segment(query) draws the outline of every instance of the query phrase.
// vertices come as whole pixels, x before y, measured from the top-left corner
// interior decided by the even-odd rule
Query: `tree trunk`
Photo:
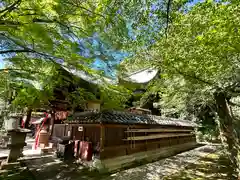
[[[233,118],[230,111],[227,99],[226,98],[226,94],[223,92],[215,92],[214,94],[215,102],[216,100],[217,112],[219,117],[219,121],[218,123],[219,127],[219,131],[223,136],[223,138],[221,138],[223,144],[226,142],[229,155],[229,158],[231,163],[230,165],[231,169],[228,176],[230,178],[229,179],[233,180],[238,179],[238,169],[239,165],[238,160],[238,151],[236,134],[235,133],[233,123]]]
[[[25,128],[29,128],[29,124],[31,119],[32,110],[33,109],[29,108],[28,107],[26,120],[24,126]]]

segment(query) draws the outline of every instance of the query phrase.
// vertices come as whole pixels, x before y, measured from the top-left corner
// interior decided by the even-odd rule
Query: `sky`
[[[3,69],[4,67],[3,57],[0,56],[0,69]]]

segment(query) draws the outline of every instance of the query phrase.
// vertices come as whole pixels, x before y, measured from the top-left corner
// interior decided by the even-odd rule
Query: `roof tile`
[[[73,114],[73,120],[75,120],[81,123],[98,123],[103,122],[101,123],[131,124],[153,124],[166,125],[177,126],[192,127],[197,126],[195,122],[190,121],[177,119],[152,115],[143,115],[120,111],[111,111],[107,110],[109,111],[95,112],[87,112],[77,113]]]

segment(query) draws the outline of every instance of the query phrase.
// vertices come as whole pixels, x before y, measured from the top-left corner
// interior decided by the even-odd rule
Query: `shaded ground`
[[[181,171],[173,175],[163,178],[165,180],[206,180],[223,180],[227,179],[227,173],[229,170],[229,162],[223,152],[219,151],[218,152],[212,153],[204,157],[202,157],[197,161],[189,164]]]
[[[32,137],[27,137],[25,143],[26,141],[26,144],[28,145],[24,146],[23,153],[26,157],[27,156],[40,155],[41,153],[40,149],[38,150],[32,150],[33,144],[34,146],[35,139],[31,138]],[[8,158],[7,157],[10,151],[8,148],[0,148],[0,159]]]
[[[212,179],[225,179],[225,173],[227,169],[224,170],[224,163],[226,167],[226,161],[221,157],[220,146],[208,145],[190,151],[179,154],[176,156],[140,166],[119,172],[118,173],[101,175],[96,172],[90,172],[80,166],[65,163],[51,156],[35,160],[28,161],[24,164],[28,169],[21,169],[16,171],[11,175],[7,172],[1,175],[0,179],[9,180],[19,180],[23,179],[32,180],[101,180],[142,180],[140,179],[149,180],[160,180],[162,179],[167,180],[184,179],[188,180],[197,179],[199,180],[204,179],[214,180]]]

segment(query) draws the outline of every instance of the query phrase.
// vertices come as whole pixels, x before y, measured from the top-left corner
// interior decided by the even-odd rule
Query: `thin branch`
[[[11,71],[15,72],[13,71],[18,71],[27,72],[32,74],[33,73],[42,74],[42,73],[38,71],[34,71],[25,69],[17,68],[3,68],[5,69],[0,69],[0,72],[6,71],[5,72]]]
[[[240,104],[239,104],[229,101],[229,103],[228,101],[229,105],[240,107]]]
[[[40,14],[34,13],[27,13],[25,14],[20,14],[17,16],[33,16],[38,15]]]
[[[0,11],[0,13],[2,13],[6,11],[12,12],[11,11],[16,8],[15,5],[21,4],[19,3],[23,0],[18,0],[16,1],[12,4],[4,9]]]
[[[203,83],[206,84],[213,86],[215,86],[214,83],[210,82],[200,78],[200,77],[195,76],[197,75],[190,75],[183,72],[182,72],[176,68],[174,69],[180,74],[186,77],[188,77],[194,79]]]
[[[84,10],[91,13],[92,14],[98,15],[99,16],[105,19],[107,18],[103,15],[92,11],[91,10],[79,5],[80,4],[75,4],[69,1],[66,1],[64,2],[73,6],[75,6]]]
[[[167,39],[167,34],[169,23],[170,16],[170,12],[171,2],[173,0],[168,0],[167,7],[167,20],[166,24],[167,22],[165,32],[166,37]]]
[[[1,20],[0,21],[0,25],[4,25],[11,26],[9,25],[13,26],[12,25],[16,26],[17,25],[22,25],[27,23],[22,23],[15,21]]]
[[[24,52],[33,53],[43,56],[48,59],[53,63],[57,65],[64,66],[59,64],[54,60],[56,59],[60,59],[62,58],[55,57],[48,54],[47,54],[40,52],[37,51],[29,48],[21,44],[20,44],[15,40],[7,36],[3,33],[0,33],[0,35],[4,36],[5,37],[14,43],[18,46],[22,47],[24,51],[21,52]]]
[[[16,50],[8,50],[0,51],[0,54],[15,53],[28,52],[32,52],[32,51],[28,49],[24,49],[20,50],[18,49],[14,49]]]
[[[21,2],[21,0],[18,0],[11,5],[1,11],[0,14],[2,14],[0,17],[2,18],[6,16],[7,14],[8,13],[9,13],[15,9],[18,7],[16,6],[19,6]]]
[[[34,22],[49,23],[56,23],[62,26],[63,27],[67,28],[68,31],[78,38],[78,36],[70,29],[72,28],[76,28],[80,30],[81,30],[82,33],[88,36],[89,34],[84,31],[83,28],[70,24],[70,26],[68,26],[68,25],[61,22],[55,19],[51,20],[47,19],[34,18],[33,21]]]

